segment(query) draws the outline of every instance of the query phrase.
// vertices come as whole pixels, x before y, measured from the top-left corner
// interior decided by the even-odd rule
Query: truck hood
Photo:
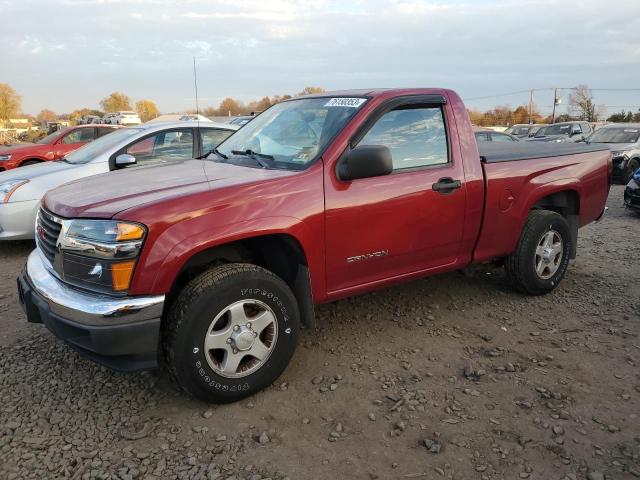
[[[45,207],[61,217],[72,218],[88,217],[95,218],[111,218],[123,211],[146,204],[169,201],[172,199],[212,189],[293,174],[288,171],[259,169],[212,162],[207,160],[189,160],[153,166],[131,168],[94,176],[68,183],[47,193],[43,202]]]

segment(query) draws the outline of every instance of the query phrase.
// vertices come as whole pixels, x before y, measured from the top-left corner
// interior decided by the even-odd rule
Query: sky
[[[176,0],[0,0],[0,83],[8,83],[22,95],[24,112],[36,114],[45,107],[61,114],[83,107],[98,108],[100,100],[113,91],[122,91],[134,100],[153,99],[163,113],[195,108],[193,81],[193,56],[197,61],[200,107],[215,106],[227,95],[247,102],[268,95],[295,93],[310,85],[330,89],[382,87],[445,87],[457,90],[470,107],[484,109],[506,104],[515,106],[529,102],[529,89],[548,89],[534,92],[534,101],[542,113],[550,113],[553,100],[552,86],[568,88],[584,83],[595,89],[638,89],[634,91],[594,91],[596,102],[607,106],[607,112],[640,108],[640,0],[370,0]],[[559,90],[565,107],[569,90]],[[514,92],[518,94],[484,98]]]

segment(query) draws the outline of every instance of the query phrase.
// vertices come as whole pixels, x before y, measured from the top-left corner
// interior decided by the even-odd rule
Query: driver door
[[[386,145],[391,151],[394,171],[389,175],[345,181],[337,180],[333,171],[329,173],[332,181],[325,185],[326,205],[326,258],[327,286],[330,294],[423,271],[456,264],[462,243],[465,207],[465,185],[461,159],[453,157],[446,124],[454,124],[452,118],[447,118],[446,105],[412,104],[401,105],[383,113],[362,138],[357,145]],[[447,192],[440,191],[437,185],[444,181],[460,181],[459,186]]]

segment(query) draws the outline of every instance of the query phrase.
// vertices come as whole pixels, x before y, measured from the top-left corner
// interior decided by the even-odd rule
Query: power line
[[[482,100],[487,99],[510,96],[522,94],[527,94],[531,92],[546,91],[554,90],[554,87],[546,87],[542,88],[537,88],[525,90],[521,90],[512,92],[502,93],[484,96],[467,98],[463,99],[465,102],[470,101]],[[594,91],[605,91],[628,92],[640,92],[640,88],[589,88],[589,90]],[[557,90],[574,90],[578,87],[557,87]]]

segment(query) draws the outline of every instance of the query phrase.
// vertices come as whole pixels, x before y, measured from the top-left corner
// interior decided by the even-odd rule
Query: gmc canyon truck
[[[543,144],[483,145],[479,152],[465,107],[456,93],[442,89],[391,89],[334,92],[292,99],[272,106],[222,143],[204,159],[113,172],[73,182],[49,192],[43,200],[36,227],[37,249],[32,252],[18,281],[19,296],[29,322],[40,322],[82,354],[114,369],[128,371],[164,366],[183,390],[205,401],[230,402],[246,397],[274,382],[291,360],[301,327],[314,327],[314,306],[405,281],[465,267],[474,262],[503,261],[509,283],[520,292],[536,296],[552,291],[562,279],[576,251],[578,229],[603,215],[610,184],[611,156],[607,146]]]

